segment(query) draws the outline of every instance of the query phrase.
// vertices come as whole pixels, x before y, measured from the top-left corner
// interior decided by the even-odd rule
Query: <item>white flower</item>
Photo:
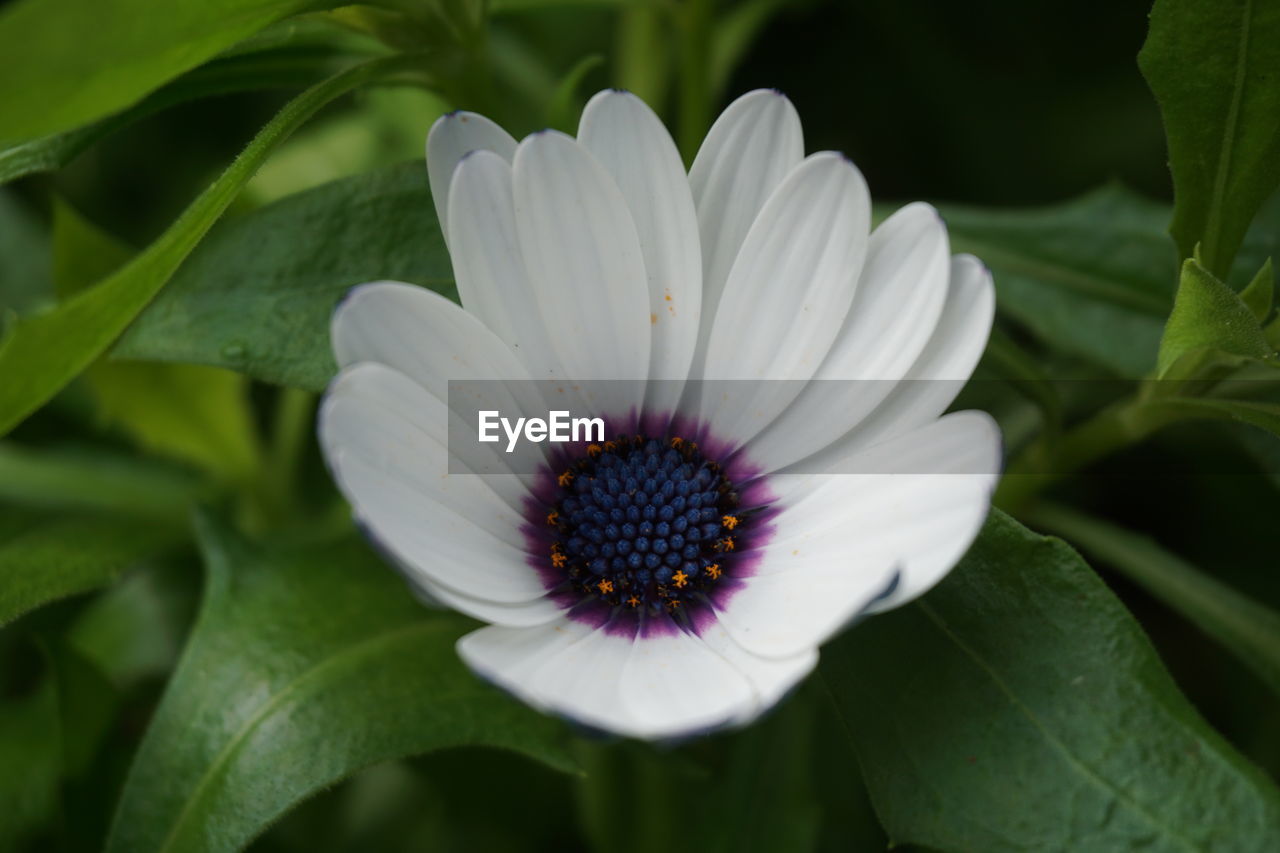
[[[383,281],[357,287],[333,316],[333,347],[342,370],[327,393],[319,421],[323,450],[359,521],[420,592],[489,624],[460,639],[458,653],[474,670],[534,706],[604,730],[641,738],[674,737],[752,721],[814,669],[819,645],[863,614],[903,604],[937,584],[966,550],[987,513],[1001,452],[993,420],[978,412],[943,413],[975,366],[991,328],[994,295],[988,271],[972,256],[950,256],[945,226],[931,206],[909,204],[870,233],[870,204],[863,177],[845,157],[827,151],[804,158],[800,122],[790,101],[774,91],[753,91],[734,102],[714,124],[687,175],[667,130],[643,102],[626,92],[605,91],[590,100],[576,138],[546,130],[519,142],[482,115],[458,112],[438,120],[427,142],[428,173],[464,307],[419,287]],[[531,378],[652,380],[639,412],[603,411],[627,436],[586,453],[543,450],[541,477],[447,474],[447,380]],[[790,380],[794,392],[728,396],[679,393],[684,379]]]

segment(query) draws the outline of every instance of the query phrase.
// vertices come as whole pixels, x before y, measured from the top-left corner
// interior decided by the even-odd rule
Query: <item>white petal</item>
[[[397,282],[374,282],[353,288],[335,312],[330,329],[335,357],[340,367],[368,361],[377,362],[396,368],[439,397],[446,397],[448,380],[488,379],[527,380],[530,376],[517,359],[481,321],[449,300],[425,288]]]
[[[462,305],[510,348],[532,377],[545,378],[564,375],[538,307],[537,298],[529,280],[516,228],[511,165],[505,158],[483,150],[465,158],[456,169],[449,197],[449,217],[452,224],[451,259]]]
[[[464,417],[474,430],[475,413],[482,409],[526,415],[548,410],[516,356],[474,316],[440,295],[416,286],[393,282],[378,282],[355,287],[334,314],[331,331],[335,356],[342,367],[368,361],[386,365],[407,376],[440,401],[454,404],[457,416]],[[472,471],[485,473],[534,472],[545,457],[545,446],[522,441],[507,461],[490,451],[492,446],[469,442],[456,442],[460,463]],[[447,444],[446,420],[440,415],[438,439]],[[449,382],[462,383],[454,386],[454,399],[450,401]]]
[[[766,474],[804,458],[843,436],[880,404],[915,361],[932,335],[946,297],[950,264],[948,241],[944,224],[933,207],[919,202],[898,210],[872,233],[854,300],[843,325],[814,379],[779,417],[750,442],[747,453]]]
[[[534,628],[519,629],[493,626],[480,629],[461,638],[457,646],[458,653],[473,670],[537,709],[570,718],[599,729],[625,733],[634,726],[623,704],[620,687],[620,674],[630,654],[632,639],[607,635],[565,617],[554,622]]]
[[[804,156],[803,133],[798,115],[789,99],[774,90],[756,90],[739,97],[720,115],[708,133],[690,169],[689,178],[698,217],[703,262],[702,327],[698,350],[705,353],[711,323],[739,249],[758,213],[784,177],[798,165]]]
[[[957,255],[952,258],[948,292],[939,321],[927,345],[905,376],[878,407],[845,436],[800,464],[807,470],[822,470],[831,461],[847,457],[854,451],[931,422],[947,409],[973,373],[986,345],[994,316],[995,298],[990,272],[972,255]]]
[[[498,603],[462,594],[432,581],[431,578],[396,559],[392,553],[383,555],[397,566],[420,599],[431,605],[448,607],[485,622],[495,625],[519,628],[542,625],[558,619],[563,613],[562,608],[548,598],[537,598],[526,602]]]
[[[787,380],[791,382],[747,382],[704,399],[701,416],[731,443],[745,441],[773,420],[802,389],[801,381],[811,378],[826,356],[852,303],[868,240],[870,204],[865,183],[856,168],[842,156],[830,152],[813,155],[791,173],[765,205],[742,246],[714,320],[706,358],[704,378],[712,380]]]
[[[502,604],[517,604],[532,601],[545,595],[545,589],[528,563],[525,553],[509,545],[382,468],[373,466],[360,457],[346,452],[330,453],[330,465],[335,478],[351,503],[358,520],[377,544],[415,579],[425,579],[463,595],[483,601]]]
[[[646,277],[636,230],[624,199],[610,175],[572,137],[546,130],[521,142],[514,159],[514,190],[517,232],[539,308],[568,379],[646,379],[650,355],[650,328]]]
[[[416,386],[406,378],[398,384],[383,382],[395,373],[382,365],[362,364],[342,372],[326,396],[319,415],[320,438],[335,478],[358,516],[398,559],[461,593],[496,602],[527,601],[545,594],[544,586],[526,561],[523,517],[499,496],[483,478],[473,474],[448,474],[447,449],[438,439],[438,427],[424,427],[432,418],[444,420],[445,406],[424,393],[417,401],[410,396]]]
[[[666,380],[682,380],[687,376],[697,338],[701,306],[701,256],[693,197],[677,148],[660,120],[644,102],[631,93],[613,90],[598,93],[584,108],[579,129],[579,141],[611,174],[625,198],[635,224],[647,274],[652,338],[649,376]],[[680,382],[662,382],[653,387],[661,398],[648,400],[650,407],[659,411],[671,410],[678,401]]]
[[[513,158],[517,142],[502,128],[484,116],[466,111],[456,111],[440,117],[428,132],[426,155],[430,187],[441,229],[448,244],[452,243],[447,224],[448,220],[450,185],[455,168],[466,155],[474,151],[491,151],[509,161]]]
[[[674,737],[703,732],[729,724],[758,706],[756,695],[744,674],[707,646],[700,638],[681,632],[665,636],[650,636],[637,639],[622,674],[621,687],[623,702],[633,722],[631,736],[654,739]]]
[[[535,707],[622,736],[651,739],[673,738],[702,732],[758,714],[759,699],[743,673],[696,637],[681,633],[663,637],[633,638],[611,635],[565,618],[554,623],[530,629],[485,628],[463,637],[457,646],[461,656],[473,669]]]
[[[755,704],[744,708],[734,724],[744,726],[772,707],[803,680],[816,666],[818,659],[817,648],[811,648],[791,657],[776,659],[757,656],[747,651],[735,641],[722,624],[714,623],[701,631],[700,638],[710,648],[724,658],[747,678],[755,695]]]
[[[983,413],[962,411],[850,457],[838,470],[850,472],[795,480],[803,485],[782,496],[783,508],[774,522],[778,533],[763,547],[758,571],[729,602],[721,618],[732,635],[748,650],[766,656],[792,654],[824,641],[857,615],[909,600],[935,584],[965,552],[986,516],[999,467],[999,435],[993,421]]]

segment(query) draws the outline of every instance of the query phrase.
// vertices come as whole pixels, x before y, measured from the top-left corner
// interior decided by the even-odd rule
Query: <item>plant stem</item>
[[[1164,407],[1150,405],[1134,397],[1125,399],[1105,408],[1088,420],[1065,434],[1047,457],[1037,443],[1009,464],[995,494],[994,503],[1015,515],[1044,489],[1065,476],[1076,472],[1112,452],[1141,440],[1157,429],[1178,418],[1177,414]]]

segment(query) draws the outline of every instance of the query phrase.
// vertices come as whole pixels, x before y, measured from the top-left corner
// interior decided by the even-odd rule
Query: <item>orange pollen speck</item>
[[[630,607],[634,608],[639,606],[640,602],[639,598],[635,595],[631,595],[626,602]]]
[[[736,516],[730,515],[726,515],[722,517],[722,523],[725,528],[729,530],[735,529],[739,522],[739,520]]]
[[[564,566],[567,560],[564,554],[557,552],[553,552],[551,555],[551,560],[554,567],[559,568]]]
[[[677,436],[671,438],[670,443],[673,448],[681,448],[684,444],[684,438]]]
[[[573,471],[565,471],[558,476],[558,486],[565,487],[573,480],[574,476]]]
[[[559,519],[559,515],[558,511],[553,511],[548,514],[546,518],[546,524],[553,526],[557,524]]]
[[[598,583],[597,587],[602,594],[608,594],[614,592],[614,586],[612,582],[608,580],[603,580]]]
[[[587,450],[588,455],[592,457],[598,457],[602,452],[602,447],[595,443],[588,445]]]
[[[733,537],[726,537],[719,540],[715,543],[716,550],[723,551],[733,551],[735,548],[735,543]]]
[[[712,579],[718,579],[722,572],[722,571],[719,565],[714,563],[709,565],[705,568],[706,572],[710,575]]]
[[[673,582],[677,588],[682,588],[688,585],[689,581],[686,573],[682,571],[677,571],[673,577]]]
[[[612,452],[616,450],[617,446],[616,441],[609,440],[604,443],[603,449],[608,452]]]

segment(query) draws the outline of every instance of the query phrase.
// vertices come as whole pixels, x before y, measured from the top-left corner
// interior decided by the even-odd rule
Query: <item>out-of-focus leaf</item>
[[[1251,311],[1259,323],[1265,323],[1270,318],[1274,297],[1274,275],[1271,261],[1269,257],[1255,276],[1240,294],[1240,298]]]
[[[199,65],[231,45],[292,14],[333,5],[325,0],[206,0],[196,3],[160,3],[155,0],[19,0],[0,14],[0,140],[23,140],[69,130],[124,109],[176,76]]]
[[[1107,186],[1061,206],[1031,210],[990,210],[942,206],[955,252],[972,252],[992,269],[1000,311],[1027,327],[1048,345],[1083,358],[1129,379],[1147,374],[1154,366],[1161,333],[1172,302],[1176,273],[1169,239],[1163,228],[1169,211],[1118,186]]]
[[[423,285],[455,297],[451,269],[421,163],[412,163],[336,182],[286,199],[231,222],[211,236],[122,339],[114,352],[114,357],[198,363],[229,368],[266,381],[321,391],[335,371],[328,335],[329,320],[336,304],[353,285],[372,280],[395,279]]]
[[[8,851],[27,848],[35,839],[35,833],[56,814],[58,806],[58,784],[62,767],[62,749],[59,721],[59,700],[56,681],[47,663],[37,685],[29,686],[19,697],[0,700],[0,768],[5,768],[0,774],[0,850]],[[0,689],[10,687],[0,681]]]
[[[1237,592],[1162,548],[1150,538],[1138,535],[1100,519],[1092,518],[1063,506],[1042,503],[1031,509],[1030,522],[1063,536],[1102,563],[1112,567],[1182,614],[1236,655],[1276,692],[1280,694],[1280,614]]]
[[[89,768],[118,711],[120,697],[116,688],[92,662],[78,651],[59,642],[51,646],[50,655],[57,678],[63,749],[62,771],[64,775],[73,778],[83,776]]]
[[[8,145],[0,144],[0,184],[28,175],[60,169],[97,142],[116,131],[172,106],[217,95],[282,88],[303,88],[337,71],[342,55],[334,50],[315,46],[296,48],[279,48],[214,60],[180,77],[124,111],[81,127]]]
[[[73,379],[112,343],[161,288],[230,203],[272,149],[326,103],[356,87],[410,67],[408,57],[396,57],[368,62],[326,80],[291,101],[254,139],[219,178],[152,245],[114,275],[70,299],[51,312],[17,322],[0,344],[0,436],[6,433]]]
[[[197,524],[209,571],[205,600],[191,638],[130,771],[107,846],[107,851],[239,850],[293,804],[361,768],[385,760],[451,746],[483,745],[513,749],[562,769],[572,768],[559,724],[523,706],[474,677],[459,660],[453,646],[466,625],[461,619],[424,609],[362,543],[351,540],[292,550],[257,550],[205,515]]]
[[[951,850],[1103,849],[1270,850],[1280,847],[1280,791],[1210,728],[1177,689],[1135,621],[1074,551],[1059,541],[1035,535],[996,510],[970,552],[946,580],[919,601],[866,621],[823,649],[821,671],[843,713],[877,812],[893,841]]]
[[[740,3],[727,7],[714,28],[711,38],[711,50],[709,60],[709,90],[713,99],[718,101],[722,98],[731,76],[766,25],[781,11],[788,6],[800,5],[794,0],[748,0]]]
[[[224,480],[246,480],[258,466],[260,453],[248,398],[248,383],[241,374],[200,366],[141,363],[112,363],[99,359],[85,374],[86,384],[96,404],[100,421],[121,429],[145,449],[194,464]],[[59,297],[64,300],[117,270],[133,253],[62,201],[55,204],[53,235],[54,285]]]
[[[46,226],[39,222],[14,193],[0,188],[0,336],[4,335],[4,315],[10,311],[22,314],[52,303],[53,298],[49,265],[49,238]]]
[[[437,95],[419,88],[391,87],[360,92],[354,109],[317,120],[302,130],[278,149],[245,189],[245,196],[260,206],[318,187],[323,184],[414,159],[421,163],[425,136],[433,121],[449,109],[449,105]]]
[[[1138,62],[1162,109],[1176,200],[1171,229],[1183,259],[1191,257],[1197,242],[1206,269],[1225,280],[1252,218],[1280,180],[1280,86],[1274,85],[1280,76],[1280,5],[1264,0],[1157,0],[1151,12],[1149,33]]]
[[[601,746],[581,744],[585,772],[578,784],[578,807],[582,826],[594,849],[603,853],[741,853],[748,851],[802,851],[815,849],[820,817],[814,789],[814,705],[806,693],[786,702],[781,708],[747,730],[718,738],[701,750],[672,750],[635,743]],[[696,809],[669,809],[674,792],[699,791]],[[645,814],[646,818],[619,832],[619,814]]]
[[[584,103],[579,94],[583,81],[590,72],[603,64],[605,58],[599,54],[593,54],[585,57],[575,64],[561,80],[553,93],[547,108],[547,126],[573,134]]]
[[[153,523],[95,518],[50,519],[0,543],[0,627],[26,612],[56,600],[108,585],[126,569],[176,541],[180,535],[174,528]]]
[[[139,459],[105,451],[70,448],[36,449],[9,442],[0,442],[0,500],[30,508],[85,510],[171,522],[185,520],[190,505],[210,495],[209,486],[189,471],[155,460]]]
[[[1161,340],[1157,363],[1157,372],[1160,378],[1184,378],[1197,370],[1214,353],[1245,359],[1266,359],[1274,354],[1254,313],[1241,297],[1210,272],[1197,259],[1191,258],[1184,262],[1175,302]]]
[[[187,584],[176,584],[171,572],[162,572],[152,564],[140,571],[134,572],[98,595],[81,609],[64,635],[64,643],[87,661],[116,687],[126,689],[145,679],[169,672],[178,658],[187,627],[195,609],[194,597],[187,594]]]

